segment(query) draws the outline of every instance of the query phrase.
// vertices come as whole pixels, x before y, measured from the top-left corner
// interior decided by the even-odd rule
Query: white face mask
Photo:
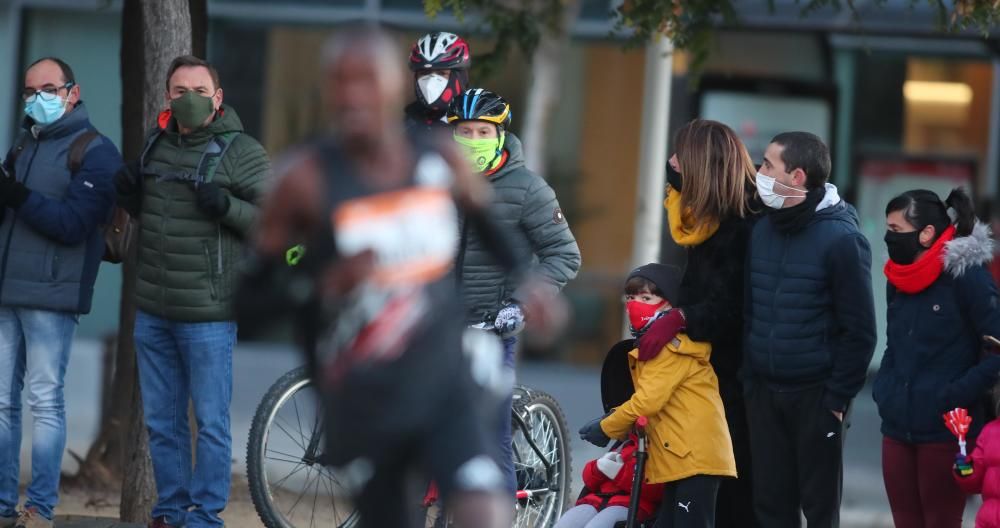
[[[774,178],[758,172],[756,175],[756,185],[758,192],[764,204],[769,207],[775,209],[781,209],[786,199],[791,198],[805,198],[805,192],[801,190],[783,184],[779,182]],[[776,185],[800,194],[779,194],[774,191]]]
[[[448,85],[448,77],[440,74],[431,73],[423,76],[417,80],[417,84],[425,100],[428,104],[437,101]]]

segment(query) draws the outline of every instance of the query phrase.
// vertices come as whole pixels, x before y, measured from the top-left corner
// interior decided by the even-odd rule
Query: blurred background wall
[[[954,185],[967,185],[989,216],[998,191],[1000,144],[1000,92],[997,85],[997,43],[974,34],[944,35],[933,32],[933,14],[897,0],[866,16],[861,30],[844,14],[816,14],[803,21],[790,0],[778,2],[773,14],[756,1],[741,13],[743,26],[720,30],[701,74],[692,76],[686,54],[674,53],[670,130],[697,116],[720,120],[737,130],[758,162],[764,147],[775,133],[791,129],[814,131],[830,144],[834,158],[834,181],[858,209],[874,250],[873,280],[879,313],[884,315],[884,279],[879,269],[887,258],[882,241],[884,205],[896,192],[920,186],[944,193]],[[572,334],[553,353],[569,361],[595,362],[621,334],[620,284],[629,264],[635,203],[644,66],[643,49],[626,49],[612,32],[608,14],[614,1],[583,0],[571,43],[561,62],[558,104],[549,131],[545,167],[583,252],[584,266],[579,278],[566,289],[576,312]],[[472,22],[461,24],[450,17],[428,20],[418,0],[209,0],[210,25],[208,59],[219,67],[227,103],[235,106],[248,130],[276,156],[293,143],[321,130],[323,118],[318,61],[322,41],[339,26],[363,19],[382,21],[398,36],[402,61],[411,43],[424,32],[443,28],[469,37],[474,55],[491,49],[491,37]],[[0,148],[6,149],[21,118],[19,87],[24,66],[40,56],[57,55],[73,65],[95,125],[120,143],[120,77],[119,72],[120,0],[0,0],[0,88]],[[515,54],[500,68],[472,82],[502,94],[513,104],[513,133],[520,131],[530,73],[526,57]],[[117,322],[120,270],[107,264],[101,269],[93,313],[81,319],[80,336],[96,337],[114,329]],[[664,236],[663,259],[683,263],[684,253]]]

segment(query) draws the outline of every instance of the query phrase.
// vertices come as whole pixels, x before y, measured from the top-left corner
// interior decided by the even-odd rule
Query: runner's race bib
[[[341,314],[326,348],[336,355],[328,365],[328,373],[333,381],[358,364],[393,360],[403,353],[409,337],[424,319],[431,308],[425,286],[444,278],[453,267],[457,253],[458,213],[450,191],[451,170],[438,154],[423,156],[416,168],[414,187],[366,196],[344,202],[331,213],[331,220],[338,254],[349,257],[371,249],[376,260],[370,280],[359,288],[349,306]]]

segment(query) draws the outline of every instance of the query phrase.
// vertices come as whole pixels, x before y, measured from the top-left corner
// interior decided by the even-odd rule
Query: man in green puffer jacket
[[[158,495],[151,527],[206,527],[223,525],[219,515],[228,501],[231,465],[231,439],[229,413],[232,388],[231,355],[237,337],[230,304],[250,230],[255,222],[270,167],[266,152],[256,140],[243,133],[243,126],[233,108],[222,104],[222,92],[215,69],[202,59],[186,56],[175,59],[168,73],[167,93],[170,109],[162,113],[137,165],[120,173],[116,181],[120,205],[141,221],[138,242],[135,338],[141,390]],[[192,469],[187,411],[189,397],[193,403],[198,429],[196,466]]]

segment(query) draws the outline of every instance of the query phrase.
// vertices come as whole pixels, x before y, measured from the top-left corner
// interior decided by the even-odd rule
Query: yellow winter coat
[[[712,346],[708,343],[694,341],[681,333],[674,341],[667,345],[659,355],[648,361],[638,361],[638,349],[630,351],[628,358],[632,378],[636,391],[632,397],[601,422],[602,429],[610,438],[625,439],[639,415],[648,417],[649,455],[645,476],[648,483],[663,483],[677,481],[694,475],[737,476],[731,438],[729,433],[716,375],[709,361]]]

